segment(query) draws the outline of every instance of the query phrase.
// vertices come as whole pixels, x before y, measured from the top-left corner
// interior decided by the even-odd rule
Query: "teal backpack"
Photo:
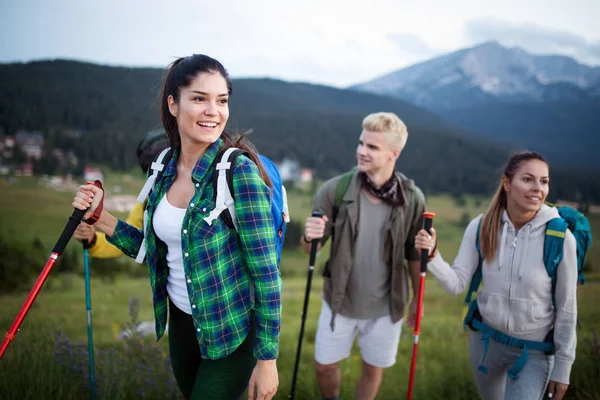
[[[577,258],[578,284],[584,284],[585,278],[583,271],[585,264],[585,257],[592,241],[592,236],[589,221],[586,216],[570,206],[552,205],[557,208],[560,216],[547,222],[543,257],[546,270],[552,281],[552,299],[555,310],[556,308],[555,292],[557,279],[557,268],[563,257],[563,249],[564,239],[568,228],[574,236],[577,244]],[[480,235],[481,221],[480,219],[476,236],[476,245],[479,255],[478,267],[472,278],[465,300],[465,305],[468,310],[464,319],[464,328],[468,326],[475,330],[482,332],[482,340],[484,344],[484,354],[482,362],[478,369],[483,373],[487,373],[487,368],[483,366],[489,339],[492,338],[501,343],[524,350],[517,361],[508,371],[508,375],[512,378],[518,378],[520,372],[526,363],[528,358],[527,349],[538,350],[551,354],[555,351],[551,335],[543,342],[537,342],[518,339],[507,335],[488,326],[482,322],[477,307],[477,301],[472,299],[473,293],[477,291],[482,279],[482,266],[483,260],[480,247]]]

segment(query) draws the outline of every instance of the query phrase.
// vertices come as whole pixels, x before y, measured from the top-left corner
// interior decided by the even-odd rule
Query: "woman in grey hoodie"
[[[521,152],[512,156],[506,166],[499,186],[487,211],[470,222],[465,232],[458,254],[451,268],[436,248],[436,234],[433,228],[430,236],[425,230],[420,230],[415,242],[417,250],[429,249],[430,257],[428,267],[442,287],[451,294],[459,294],[468,287],[479,263],[479,254],[483,257],[482,270],[483,286],[473,306],[475,315],[469,342],[470,358],[474,377],[480,396],[485,400],[542,399],[547,390],[548,398],[562,399],[568,387],[571,368],[575,358],[577,305],[576,295],[577,277],[576,240],[568,228],[564,239],[563,256],[557,270],[557,282],[555,292],[556,307],[553,306],[552,283],[545,266],[543,258],[546,223],[559,216],[557,209],[544,204],[549,188],[549,166],[542,156],[534,152]],[[476,237],[480,225],[480,253],[477,249]]]

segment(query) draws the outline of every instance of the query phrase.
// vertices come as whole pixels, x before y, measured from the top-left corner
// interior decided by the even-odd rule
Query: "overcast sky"
[[[293,2],[282,0],[213,1],[195,0],[0,0],[0,63],[41,59],[68,58],[112,65],[164,67],[176,57],[197,53],[205,53],[220,60],[234,77],[272,77],[295,81],[305,81],[341,87],[369,80],[375,77],[427,59],[486,41],[495,40],[507,46],[517,45],[535,54],[562,54],[572,56],[583,64],[600,66],[600,0],[418,0],[306,0]]]

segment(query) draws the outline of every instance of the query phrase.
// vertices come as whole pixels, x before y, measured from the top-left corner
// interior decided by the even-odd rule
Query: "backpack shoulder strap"
[[[478,254],[478,265],[476,270],[471,280],[467,293],[465,300],[465,305],[469,305],[471,302],[473,293],[477,291],[479,287],[482,280],[482,268],[483,258],[481,253],[480,238],[480,233],[481,229],[482,219],[480,219],[477,229],[476,236],[476,247]]]
[[[165,168],[172,156],[172,151],[171,147],[167,147],[155,156],[148,171],[149,175],[137,198],[137,202],[143,205],[146,201],[150,193],[157,183],[159,183]],[[138,263],[143,263],[146,253],[145,237],[141,243],[135,261]],[[142,234],[145,236],[147,231],[147,210],[144,209]]]
[[[334,202],[332,212],[332,224],[335,220],[338,212],[343,202],[343,198],[349,187],[352,179],[356,171],[353,169],[343,174],[337,184],[335,191]]]
[[[419,193],[420,193],[423,198],[425,198],[424,194],[420,188],[413,182],[413,215],[416,215],[418,209]]]
[[[237,223],[235,209],[235,204],[233,196],[233,170],[238,156],[245,152],[237,148],[232,147],[220,152],[215,159],[216,164],[213,173],[213,188],[216,195],[215,200],[215,207],[204,220],[210,225],[222,214],[223,220],[228,227],[237,231]]]
[[[172,156],[171,147],[167,147],[157,154],[151,163],[149,171],[149,175],[145,183],[138,196],[137,201],[142,204],[146,201],[146,197],[147,198],[155,183],[159,181],[163,173],[166,166],[169,162]]]
[[[552,277],[556,275],[556,269],[562,258],[565,234],[569,224],[562,218],[558,217],[549,221],[546,227],[544,247],[544,262],[549,276]]]
[[[551,220],[547,223],[545,236],[543,257],[546,270],[552,282],[552,299],[553,305],[556,310],[556,302],[555,295],[557,280],[557,269],[562,259],[565,234],[569,224],[562,218],[558,217]]]

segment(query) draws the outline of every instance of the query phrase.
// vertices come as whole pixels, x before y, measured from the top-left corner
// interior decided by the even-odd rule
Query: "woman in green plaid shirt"
[[[81,185],[73,203],[74,208],[88,209],[83,219],[105,233],[108,240],[129,256],[135,257],[144,241],[152,289],[157,338],[161,337],[166,329],[168,308],[169,347],[174,374],[185,399],[238,399],[248,387],[249,399],[271,399],[278,389],[277,361],[281,312],[281,280],[277,265],[274,228],[271,219],[270,181],[260,165],[250,144],[241,138],[234,144],[223,132],[229,116],[228,101],[231,94],[231,82],[225,69],[218,61],[204,55],[193,55],[173,61],[163,81],[161,105],[162,122],[174,152],[160,181],[151,192],[146,205],[146,233],[114,217],[100,207],[104,192],[93,185]],[[216,156],[223,148],[233,146],[249,150],[250,157],[239,156],[232,172],[238,230],[229,229],[220,218],[209,223],[204,220],[215,206],[212,178]]]

